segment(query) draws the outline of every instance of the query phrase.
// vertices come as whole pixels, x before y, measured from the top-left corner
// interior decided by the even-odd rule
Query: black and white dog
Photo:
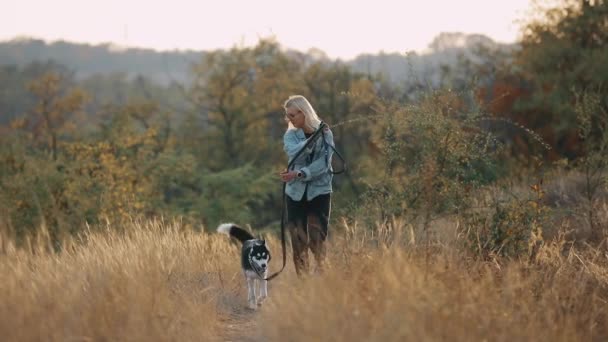
[[[249,308],[254,309],[264,301],[268,297],[267,282],[266,278],[268,274],[269,264],[271,257],[270,252],[266,246],[265,240],[256,238],[247,231],[232,223],[225,223],[218,226],[217,231],[235,238],[242,242],[241,259],[241,265],[247,282],[248,294],[248,302]],[[259,297],[256,297],[256,288],[259,288]]]

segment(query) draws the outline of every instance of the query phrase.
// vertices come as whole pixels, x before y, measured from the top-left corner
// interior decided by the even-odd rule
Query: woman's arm
[[[318,177],[328,172],[331,165],[331,159],[333,155],[333,151],[332,147],[336,147],[335,146],[333,138],[333,134],[330,129],[326,129],[322,134],[323,135],[324,143],[330,145],[330,147],[324,145],[322,147],[319,155],[315,155],[315,159],[307,166],[299,170],[303,173],[303,181],[309,181]]]
[[[306,144],[308,140],[301,141],[297,138],[295,130],[288,130],[284,135],[284,150],[287,154],[288,158],[288,162],[291,162],[293,158]],[[306,158],[313,150],[310,146],[304,150],[300,155],[298,159]]]

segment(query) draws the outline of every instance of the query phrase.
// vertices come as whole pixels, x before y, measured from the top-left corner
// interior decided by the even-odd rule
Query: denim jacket
[[[329,128],[325,128],[318,140],[303,151],[293,165],[291,170],[298,170],[302,172],[303,178],[296,178],[286,184],[285,192],[293,201],[300,201],[306,191],[306,200],[310,201],[318,195],[332,193],[332,181],[333,177],[331,163],[331,159],[333,154],[333,150],[330,146],[335,147],[333,139],[333,134]],[[301,129],[288,129],[284,135],[284,149],[287,154],[290,163],[293,158],[303,147],[307,141],[304,131]]]

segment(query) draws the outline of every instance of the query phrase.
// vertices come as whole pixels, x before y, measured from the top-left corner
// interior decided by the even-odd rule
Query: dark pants
[[[323,263],[325,256],[325,248],[324,243],[328,233],[328,225],[331,208],[331,194],[326,194],[317,196],[310,201],[306,201],[306,192],[301,200],[296,202],[287,195],[287,225],[290,233],[292,245],[294,263],[297,274],[300,275],[304,272],[308,272],[308,249],[310,249],[314,255],[318,269],[322,271]]]

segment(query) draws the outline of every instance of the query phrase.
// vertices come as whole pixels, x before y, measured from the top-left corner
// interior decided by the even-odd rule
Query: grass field
[[[326,272],[298,279],[290,261],[285,272],[270,283],[269,298],[258,311],[246,310],[246,290],[239,264],[239,246],[222,234],[200,233],[185,229],[177,222],[146,221],[133,223],[121,231],[98,229],[83,236],[80,241],[68,241],[61,254],[50,253],[44,235],[18,250],[5,236],[0,245],[0,333],[3,341],[402,341],[604,341],[608,339],[608,256],[602,247],[572,246],[559,237],[542,245],[533,259],[517,260],[496,258],[480,261],[458,247],[458,242],[426,244],[400,222],[372,227],[336,223],[329,243],[328,264]],[[278,269],[281,263],[280,241],[271,236],[267,236],[273,255],[271,271]],[[450,229],[451,222],[444,222],[441,229]]]

